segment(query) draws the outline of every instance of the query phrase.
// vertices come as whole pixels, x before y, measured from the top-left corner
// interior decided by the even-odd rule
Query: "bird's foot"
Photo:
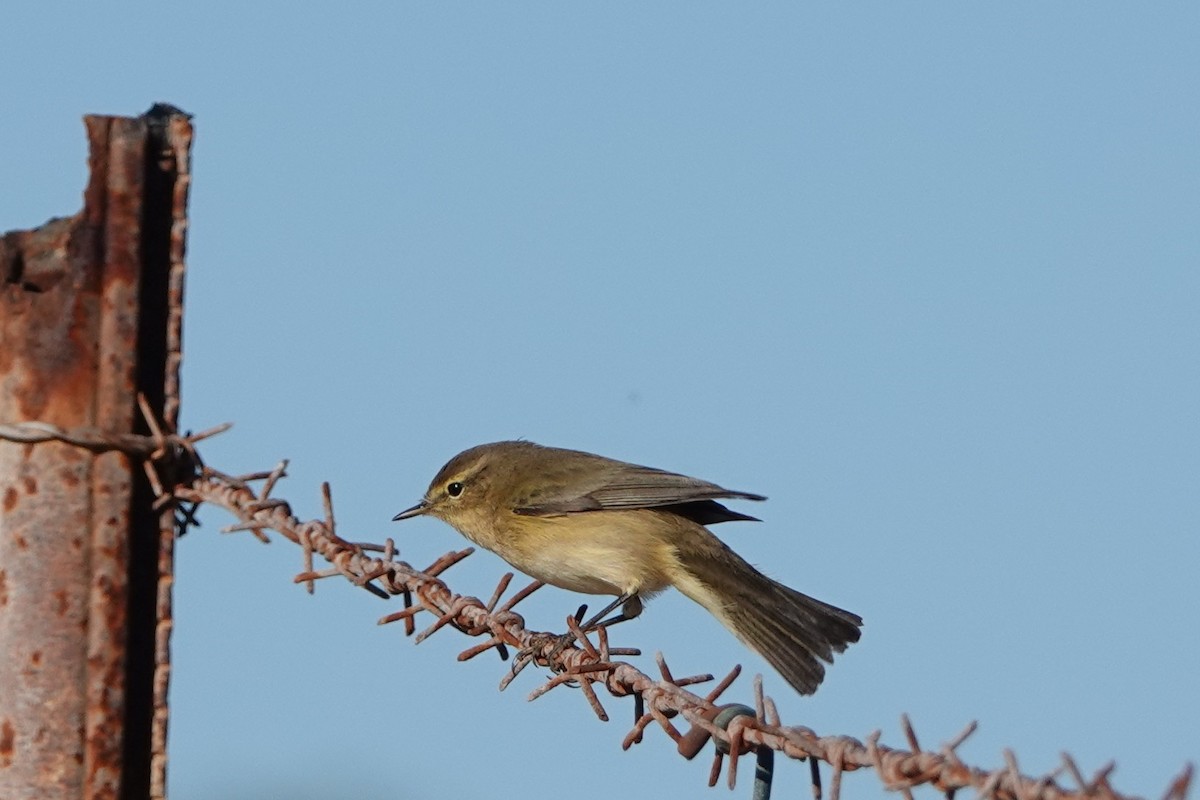
[[[568,621],[569,632],[557,635],[540,633],[532,636],[528,644],[516,653],[509,674],[501,681],[501,689],[506,688],[529,663],[547,667],[559,674],[567,669],[557,661],[563,651],[592,632],[605,629],[634,617],[642,610],[640,600],[635,596],[622,596],[585,623],[581,623],[589,607],[583,604]],[[603,618],[621,604],[627,604],[622,612],[608,619]],[[585,649],[592,650],[591,646],[585,641]],[[636,655],[637,650],[628,652]]]
[[[535,634],[527,645],[516,653],[508,675],[501,681],[500,690],[505,689],[525,668],[531,664],[548,667],[557,672],[554,659],[570,642],[566,640],[569,635]]]

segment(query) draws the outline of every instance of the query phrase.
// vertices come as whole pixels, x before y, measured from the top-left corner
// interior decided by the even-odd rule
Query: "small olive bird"
[[[524,441],[508,441],[476,446],[457,455],[439,471],[419,504],[394,516],[395,521],[426,514],[445,521],[475,543],[494,552],[517,569],[540,581],[577,592],[618,597],[598,618],[621,605],[620,620],[638,616],[644,600],[671,585],[708,610],[741,641],[767,659],[800,694],[813,694],[824,677],[823,663],[860,638],[861,617],[791,589],[763,575],[704,527],[726,521],[757,519],[726,508],[716,499],[766,500],[761,495],[729,490],[710,482],[579,451],[546,447]]]

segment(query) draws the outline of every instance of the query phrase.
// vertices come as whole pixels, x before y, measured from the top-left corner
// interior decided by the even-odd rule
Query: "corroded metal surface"
[[[155,661],[155,619],[132,619],[133,598],[148,597],[153,611],[163,580],[156,562],[163,526],[136,503],[144,481],[139,465],[122,452],[98,453],[60,442],[25,444],[0,441],[0,797],[10,800],[35,797],[104,798],[147,793],[151,781],[148,752],[154,691],[150,677]],[[53,220],[38,230],[13,232],[0,237],[0,422],[35,420],[67,428],[89,427],[116,433],[135,433],[136,394],[151,384],[152,403],[162,412],[167,344],[168,258],[149,259],[148,238],[172,236],[172,210],[147,206],[147,182],[162,181],[157,157],[162,133],[146,118],[88,117],[90,175],[82,211],[70,218]],[[151,570],[132,569],[139,540],[150,543]],[[138,664],[146,664],[144,680],[132,681]]]
[[[155,367],[163,375],[162,419],[167,431],[177,431],[180,403],[180,371],[182,360],[183,299],[186,263],[187,212],[191,181],[190,162],[193,129],[188,116],[167,113],[162,130],[158,180],[166,201],[160,204],[160,213],[169,218],[169,237],[165,255],[168,266],[165,309],[165,342],[164,363]],[[170,672],[170,640],[173,627],[173,605],[175,518],[171,507],[165,507],[156,514],[158,535],[154,543],[156,574],[155,578],[152,695],[152,715],[150,735],[149,793],[151,798],[164,798],[166,794],[168,695]]]

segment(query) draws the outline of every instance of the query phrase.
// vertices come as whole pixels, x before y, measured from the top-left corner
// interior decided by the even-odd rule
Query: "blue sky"
[[[721,526],[722,538],[775,578],[865,617],[864,637],[835,664],[818,695],[802,699],[696,606],[674,593],[655,599],[640,620],[614,632],[617,643],[665,653],[677,673],[722,672],[735,662],[762,673],[787,722],[902,745],[898,715],[909,712],[926,744],[949,740],[972,718],[982,725],[962,753],[979,766],[1000,766],[1010,746],[1028,773],[1051,769],[1066,749],[1089,771],[1117,758],[1116,787],[1155,798],[1186,759],[1197,760],[1200,479],[1200,11],[1190,4],[1041,3],[973,4],[563,4],[157,5],[135,13],[91,6],[70,13],[20,1],[6,13],[7,43],[0,53],[0,230],[29,227],[77,210],[84,181],[83,113],[137,113],[162,100],[196,114],[183,407],[186,426],[237,425],[202,450],[211,465],[233,473],[293,463],[280,491],[303,517],[320,515],[319,482],[331,481],[343,536],[377,542],[394,535],[404,557],[421,567],[464,541],[436,520],[390,523],[453,453],[479,442],[520,437],[672,469],[771,497],[751,509],[764,523]],[[618,748],[633,714],[629,702],[608,701],[611,723],[597,723],[577,692],[560,690],[530,705],[531,671],[501,694],[497,659],[453,660],[470,642],[449,630],[418,646],[374,621],[395,606],[329,581],[311,598],[290,581],[301,560],[291,545],[216,533],[229,520],[211,508],[179,547],[170,783],[173,798],[484,797],[528,795],[569,785],[573,798],[698,796],[708,764],[684,762],[658,731],[628,754]],[[481,552],[446,575],[455,590],[487,598],[506,566]],[[547,589],[523,607],[532,627],[554,630],[582,598]],[[805,792],[806,767],[781,765],[778,792]],[[856,798],[883,794],[871,775],[846,777]]]

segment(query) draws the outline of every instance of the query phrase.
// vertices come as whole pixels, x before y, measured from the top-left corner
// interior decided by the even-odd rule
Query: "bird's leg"
[[[581,626],[581,630],[586,633],[601,628],[606,628],[619,623],[633,619],[640,615],[643,609],[643,604],[637,594],[630,593],[619,596],[602,610]],[[608,619],[602,619],[606,615],[618,607],[621,606],[621,612]]]
[[[540,637],[516,654],[511,671],[511,677],[507,679],[505,685],[532,661],[545,661],[549,666],[562,650],[574,643],[576,638],[572,632],[556,636]],[[636,593],[629,593],[619,596],[579,628],[585,633],[603,627],[608,627],[637,617],[643,609],[642,602]],[[549,654],[545,656],[536,655],[537,651],[546,646],[550,640],[556,640]],[[586,612],[587,606],[585,605],[578,610],[577,619],[581,619]],[[621,611],[607,620],[603,617],[621,606]]]
[[[619,596],[580,627],[583,632],[587,633],[602,627],[606,628],[619,623],[630,620],[640,615],[643,608],[640,598],[634,593],[627,593]],[[548,658],[552,659],[564,649],[574,643],[576,638],[573,633],[569,632],[562,635],[550,654]],[[607,615],[621,606],[621,611],[608,619],[604,619]],[[586,611],[586,605],[581,607],[577,618],[581,618]]]

